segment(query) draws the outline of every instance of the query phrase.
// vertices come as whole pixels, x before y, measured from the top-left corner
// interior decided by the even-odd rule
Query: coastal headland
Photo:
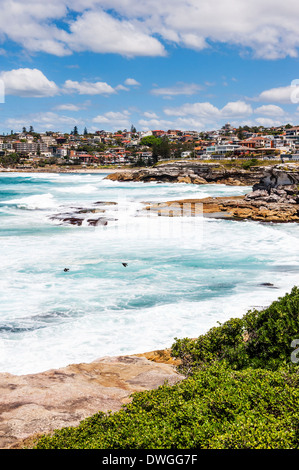
[[[205,165],[193,163],[180,162],[176,164],[165,164],[155,168],[118,172],[109,175],[105,178],[115,181],[138,181],[147,182],[151,181],[196,184],[216,184],[252,186],[252,190],[243,196],[213,197],[198,199],[189,199],[170,201],[146,205],[146,209],[155,210],[160,215],[173,215],[169,208],[174,205],[191,204],[195,211],[196,203],[202,203],[202,212],[204,217],[223,218],[233,220],[251,220],[265,222],[299,222],[299,166],[295,164],[281,164],[262,167],[254,167],[248,170],[237,168],[228,169],[220,165]],[[183,211],[178,211],[175,215],[183,215]]]
[[[166,381],[170,384],[175,384],[185,378],[176,371],[176,363],[167,350],[141,354],[101,358],[90,363],[72,364],[64,368],[20,376],[7,373],[0,373],[1,402],[0,411],[0,448],[4,449],[29,447],[37,436],[67,426],[76,426],[84,419],[100,411],[118,411],[122,406],[130,401],[132,393],[157,388]],[[188,201],[195,210],[197,201],[203,204],[203,216],[236,220],[252,220],[266,222],[299,222],[299,165],[278,165],[252,168],[248,170],[236,169],[227,169],[219,165],[197,165],[180,162],[180,164],[160,165],[154,168],[109,172],[108,179],[116,181],[148,181],[196,184],[218,184],[252,186],[252,190],[243,196],[177,200],[144,205],[144,210],[155,210],[162,215],[169,215],[169,207],[174,203],[181,205]]]

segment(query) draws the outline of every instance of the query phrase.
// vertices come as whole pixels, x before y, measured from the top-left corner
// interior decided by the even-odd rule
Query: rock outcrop
[[[217,163],[209,163],[185,161],[178,161],[141,169],[120,171],[110,174],[105,178],[115,181],[133,181],[148,182],[152,181],[181,183],[198,184],[205,184],[214,183],[232,185],[252,185],[259,181],[261,173],[260,169],[254,168],[250,170],[246,170],[241,168],[227,168]]]
[[[7,373],[0,373],[0,449],[29,447],[38,435],[48,433],[63,427],[78,425],[80,421],[98,412],[118,411],[122,406],[130,401],[132,393],[156,388],[167,382],[171,385],[181,381],[184,377],[177,373],[169,353],[157,352],[133,356],[104,357],[91,363],[74,364],[66,367],[41,373],[18,376]]]
[[[104,216],[103,215],[106,211],[107,207],[111,206],[115,206],[118,204],[115,202],[96,201],[93,205],[97,207],[83,208],[85,207],[70,208],[65,212],[50,215],[48,219],[60,225],[71,225],[82,226],[83,224],[87,226],[97,226],[101,225],[106,226],[110,222],[117,221],[117,218]],[[95,214],[102,214],[100,215],[93,215]],[[102,208],[98,208],[99,205]]]
[[[291,166],[287,167],[280,165],[273,167],[265,167],[259,181],[253,185],[253,191],[244,196],[228,197],[212,197],[201,199],[190,199],[164,202],[159,204],[150,204],[145,207],[146,210],[150,210],[157,211],[159,215],[170,216],[176,216],[189,215],[188,210],[188,204],[191,208],[191,215],[202,215],[205,217],[222,218],[234,220],[243,220],[245,219],[266,222],[299,222],[299,170],[297,166]],[[187,206],[187,212],[183,209]]]

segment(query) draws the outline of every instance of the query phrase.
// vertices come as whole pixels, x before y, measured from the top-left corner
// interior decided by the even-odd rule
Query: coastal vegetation
[[[292,345],[299,336],[299,287],[294,287],[292,291],[262,310],[250,310],[241,318],[233,318],[217,326],[195,339],[176,339],[171,349],[173,357],[180,360],[179,371],[187,377],[181,382],[172,386],[165,384],[158,389],[134,394],[131,402],[123,407],[120,412],[106,414],[101,412],[81,422],[79,426],[57,430],[54,434],[41,437],[34,447],[38,449],[229,449],[299,449],[299,378],[296,351]]]

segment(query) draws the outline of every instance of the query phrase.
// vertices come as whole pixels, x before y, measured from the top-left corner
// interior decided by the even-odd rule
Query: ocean
[[[182,183],[162,183],[116,182],[105,179],[106,174],[72,173],[0,173],[0,371],[19,375],[40,372],[74,363],[91,362],[101,357],[139,353],[170,347],[175,338],[196,337],[230,318],[243,316],[249,309],[265,307],[299,283],[299,224],[266,224],[250,221],[235,221],[197,217],[160,217],[142,210],[145,202],[159,202],[213,196],[241,195],[251,191],[250,187],[218,185],[190,185]],[[80,225],[73,225],[62,219],[81,218]],[[99,217],[103,217],[99,225],[89,225]]]

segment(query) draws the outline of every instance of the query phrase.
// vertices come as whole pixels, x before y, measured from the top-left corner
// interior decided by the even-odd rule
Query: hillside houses
[[[230,157],[248,158],[253,155],[266,156],[270,154],[278,156],[295,154],[299,154],[299,126],[290,126],[266,129],[235,128],[227,124],[221,128],[208,131],[203,131],[172,129],[164,130],[158,129],[134,132],[123,131],[113,132],[102,130],[91,133],[80,134],[55,132],[36,133],[23,131],[0,136],[0,157],[12,155],[17,155],[24,160],[38,161],[39,159],[44,161],[56,159],[60,162],[77,165],[131,164],[138,161],[150,162],[153,149],[149,146],[142,144],[143,137],[152,136],[159,139],[165,139],[169,146],[169,158],[197,158],[202,159]]]

